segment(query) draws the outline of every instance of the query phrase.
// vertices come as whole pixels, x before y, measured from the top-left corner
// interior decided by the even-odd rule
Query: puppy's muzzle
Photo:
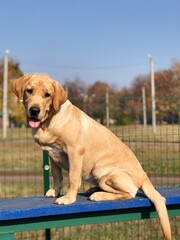
[[[37,118],[40,112],[40,108],[35,106],[32,106],[29,110],[30,116],[33,117]]]
[[[40,108],[37,106],[32,106],[31,108],[30,106],[28,113],[29,111],[29,117],[28,115],[27,121],[30,127],[33,128],[38,128],[40,124],[39,116],[40,112]]]

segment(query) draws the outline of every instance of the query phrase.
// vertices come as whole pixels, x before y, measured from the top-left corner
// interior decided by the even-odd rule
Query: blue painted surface
[[[82,212],[90,212],[101,211],[122,209],[126,209],[152,206],[151,202],[147,199],[143,193],[139,193],[134,200],[116,201],[94,202],[88,200],[88,197],[82,194],[79,194],[75,203],[70,205],[60,205],[54,204],[55,198],[49,198],[40,196],[40,197],[17,198],[11,199],[4,199],[0,200],[0,221],[5,220],[10,220],[26,218],[54,215],[70,214]],[[166,205],[180,204],[180,187],[173,188],[169,188],[157,189],[166,199]]]

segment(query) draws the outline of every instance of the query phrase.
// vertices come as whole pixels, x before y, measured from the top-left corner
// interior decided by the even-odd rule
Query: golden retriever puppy
[[[41,74],[27,74],[13,82],[13,90],[15,94],[24,105],[27,117],[27,121],[32,130],[33,137],[43,150],[48,152],[51,162],[52,174],[54,182],[54,188],[49,190],[45,195],[55,197],[59,195],[62,185],[62,169],[69,171],[69,188],[66,195],[56,198],[56,204],[70,204],[75,202],[79,188],[80,188],[82,179],[92,182],[98,186],[88,191],[91,201],[122,200],[134,198],[139,188],[141,188],[150,200],[153,202],[158,213],[164,235],[166,239],[171,239],[171,233],[167,210],[165,204],[165,200],[155,189],[133,153],[127,146],[123,143],[110,131],[105,127],[96,122],[75,106],[67,99],[67,95],[62,86],[47,75]]]

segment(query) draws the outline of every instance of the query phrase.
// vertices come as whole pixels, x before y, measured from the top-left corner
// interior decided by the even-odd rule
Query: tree
[[[179,96],[180,90],[180,63],[176,60],[174,60],[171,68],[166,70],[162,70],[155,72],[155,81],[156,103],[156,107],[157,119],[160,121],[165,120],[169,122],[177,122],[178,117],[176,117],[180,114],[178,113],[180,106],[180,100]],[[140,75],[134,79],[131,89],[134,96],[141,97],[142,93],[142,87],[145,86],[146,92],[146,100],[147,108],[151,110],[151,86],[150,75]],[[147,114],[149,115],[149,123],[151,120],[151,114]],[[138,112],[137,106],[140,104],[136,104],[136,112]],[[139,110],[140,118],[142,113]]]
[[[13,79],[17,78],[23,75],[23,73],[21,69],[20,68],[20,64],[11,59],[10,59],[8,63],[8,109],[10,120],[16,124],[26,123],[25,122],[26,120],[24,115],[23,112],[23,106],[18,106],[17,104],[17,100],[12,91],[12,83]],[[3,69],[4,67],[3,60],[0,60],[0,86],[1,90],[0,95],[0,104],[2,110],[2,97],[3,79]]]
[[[180,81],[180,62],[175,59],[173,59],[172,64],[172,68],[174,80],[175,79],[178,81]]]
[[[65,82],[64,87],[68,94],[68,98],[70,99],[72,103],[78,107],[83,110],[85,110],[84,107],[84,103],[86,99],[86,95],[87,88],[85,82],[78,77],[77,76],[74,80],[66,79]]]
[[[88,101],[88,111],[90,112],[89,116],[90,114],[94,119],[98,119],[101,123],[104,123],[105,118],[106,114],[106,92],[108,89],[109,95],[110,96],[114,95],[114,91],[112,87],[106,83],[101,81],[97,81],[92,85],[90,85],[87,91]],[[113,109],[112,108],[111,99],[109,102],[110,113],[111,113]]]
[[[23,73],[20,68],[20,64],[19,63],[14,61],[15,60],[10,59],[8,63],[8,79],[10,80],[16,78],[17,78],[23,75]],[[0,84],[1,88],[3,84],[3,71],[4,65],[3,60],[0,60]]]
[[[73,80],[67,79],[65,79],[65,82],[64,87],[67,92],[68,92],[68,96],[73,99],[85,93],[87,88],[85,83],[84,81],[79,78],[81,77],[77,77]]]

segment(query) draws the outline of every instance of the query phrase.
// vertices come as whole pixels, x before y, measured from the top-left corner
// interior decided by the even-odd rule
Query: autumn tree
[[[157,118],[160,122],[164,120],[170,122],[177,122],[177,115],[179,115],[180,103],[179,97],[180,89],[180,64],[179,62],[174,60],[171,68],[166,70],[160,70],[156,72],[155,73],[155,81],[156,103],[156,110]],[[150,111],[148,111],[148,116],[149,122],[151,118],[151,84],[150,75],[140,75],[135,78],[133,82],[131,87],[132,91],[132,94],[137,97],[141,98],[142,94],[142,88],[144,85],[146,92],[146,101],[147,107]],[[140,106],[140,101],[135,107]],[[139,110],[139,114],[142,115],[142,112],[141,114]],[[136,109],[136,112],[138,112],[138,109]]]
[[[68,94],[68,97],[72,103],[81,109],[85,111],[85,109],[86,109],[84,104],[86,100],[86,95],[87,88],[86,84],[82,79],[81,81],[80,77],[77,77],[73,80],[69,79],[65,79],[64,88]]]
[[[23,74],[20,68],[20,64],[19,63],[14,61],[15,60],[10,59],[8,63],[8,79],[10,80],[16,78],[17,78],[23,75]],[[0,60],[0,86],[2,86],[3,82],[3,73],[4,65],[3,60]]]
[[[76,78],[72,80],[67,78],[65,80],[64,87],[68,94],[69,98],[75,99],[76,98],[79,96],[83,95],[86,91],[87,87],[86,88],[86,84],[82,79],[81,81],[80,77],[76,77]]]
[[[23,112],[23,108],[22,104],[20,105],[17,104],[17,100],[12,91],[12,82],[14,79],[19,77],[23,75],[23,73],[20,68],[20,64],[11,59],[10,59],[8,63],[8,109],[10,120],[16,124],[24,123],[26,121]],[[3,86],[3,69],[4,67],[3,60],[0,60],[0,87],[2,90]],[[0,100],[1,110],[2,108],[2,91],[1,89],[0,96]]]
[[[113,110],[112,99],[112,97],[114,93],[113,87],[106,83],[102,81],[96,81],[94,84],[90,85],[87,91],[88,101],[89,111],[94,119],[98,119],[102,124],[104,122],[106,114],[106,93],[108,90],[109,98],[110,117],[111,119],[111,114]]]

